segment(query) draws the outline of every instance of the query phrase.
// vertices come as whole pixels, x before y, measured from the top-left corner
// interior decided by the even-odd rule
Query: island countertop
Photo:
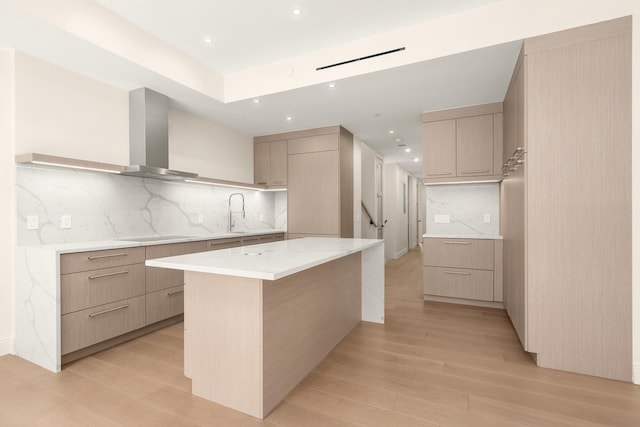
[[[327,262],[382,244],[384,240],[369,239],[333,238],[309,237],[310,238],[297,239],[226,249],[149,260],[145,261],[148,266],[259,279],[270,280],[276,280]]]

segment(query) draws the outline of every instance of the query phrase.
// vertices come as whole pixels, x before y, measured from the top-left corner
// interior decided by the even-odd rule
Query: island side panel
[[[362,251],[362,320],[365,321],[384,324],[384,244],[379,244]]]
[[[262,280],[185,271],[186,292],[185,309],[188,320],[186,326],[189,336],[188,353],[184,356],[190,360],[186,362],[192,380],[192,394],[262,419]]]
[[[307,375],[314,369],[335,346],[358,324],[361,318],[361,255],[359,252],[275,281],[264,281],[263,299],[264,351],[264,417]]]

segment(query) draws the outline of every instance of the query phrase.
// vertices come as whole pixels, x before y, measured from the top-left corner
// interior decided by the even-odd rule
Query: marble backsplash
[[[467,234],[495,236],[499,234],[499,183],[485,183],[480,184],[440,185],[426,187],[426,213],[427,219],[426,230],[428,234],[461,235]],[[448,215],[450,223],[435,223],[435,215]],[[487,225],[484,220],[488,213],[490,221]]]
[[[119,239],[124,238],[157,235],[179,235],[202,236],[227,231],[229,198],[232,193],[242,193],[245,201],[245,218],[240,214],[233,214],[235,231],[277,228],[286,230],[287,218],[287,201],[286,192],[267,192],[189,183],[175,183],[95,172],[25,166],[17,166],[16,171],[17,225],[17,242],[18,246]],[[27,230],[27,219],[28,215],[38,215],[39,230]],[[61,215],[71,215],[71,229],[61,229]],[[232,200],[232,210],[241,210],[241,198],[235,195]]]

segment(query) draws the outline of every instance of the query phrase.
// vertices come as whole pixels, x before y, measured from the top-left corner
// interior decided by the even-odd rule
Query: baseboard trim
[[[394,254],[394,259],[397,259],[408,253],[408,249],[406,248],[405,248],[400,251],[395,253]]]
[[[466,299],[446,297],[429,295],[425,294],[424,297],[424,301],[430,301],[448,303],[465,305],[469,305],[488,308],[504,309],[504,303],[500,302],[483,301]]]
[[[0,339],[0,356],[6,355],[9,354],[15,354],[15,340],[12,338],[3,338],[5,339]]]
[[[633,364],[632,373],[632,381],[635,385],[636,384],[640,385],[640,363],[635,363]]]

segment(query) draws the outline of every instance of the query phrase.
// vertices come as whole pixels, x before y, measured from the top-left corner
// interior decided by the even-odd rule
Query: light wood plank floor
[[[387,308],[385,325],[360,324],[326,358],[265,420],[261,421],[190,395],[190,381],[182,375],[183,351],[182,324],[167,328],[71,364],[59,374],[53,374],[13,356],[0,357],[0,425],[59,426],[197,426],[412,426],[416,425],[487,426],[525,425],[574,426],[640,426],[640,387],[626,383],[538,368],[522,349],[504,311],[438,303],[423,303],[421,296],[422,271],[420,248],[386,266],[386,292]]]

